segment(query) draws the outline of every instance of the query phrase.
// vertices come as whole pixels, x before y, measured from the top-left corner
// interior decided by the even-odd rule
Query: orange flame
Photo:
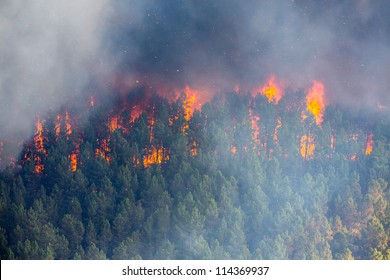
[[[325,107],[325,100],[324,98],[325,88],[322,82],[314,81],[313,80],[313,85],[309,90],[306,99],[307,110],[311,112],[314,115],[317,125],[321,125],[323,121],[323,115]]]
[[[71,135],[72,133],[72,127],[70,123],[69,113],[67,112],[66,111],[65,118],[65,124],[66,130],[65,130],[67,135]]]
[[[134,106],[133,106],[130,114],[131,122],[133,123],[135,120],[136,119],[141,115],[143,111],[141,110],[140,106],[136,105]]]
[[[185,120],[188,121],[189,121],[195,109],[195,104],[196,98],[199,94],[196,90],[192,89],[188,86],[186,86],[185,89],[184,94],[185,92],[185,98],[183,102],[184,116]]]
[[[366,147],[365,154],[367,155],[371,154],[371,153],[373,149],[374,143],[373,138],[373,134],[371,133],[367,135],[366,144],[367,142]]]
[[[276,78],[274,75],[272,75],[267,82],[261,89],[260,92],[265,95],[270,103],[273,102],[276,104],[278,103],[282,96],[283,96],[284,92],[282,85],[279,83],[277,83]]]
[[[315,158],[314,157],[314,153],[315,147],[314,138],[309,135],[303,135],[301,138],[300,144],[301,144],[300,152],[301,156],[306,160]]]
[[[110,148],[108,144],[110,140],[110,137],[107,138],[109,139],[103,139],[100,144],[100,147],[97,149],[95,149],[95,156],[97,157],[99,156],[103,158],[108,162],[106,163],[110,163],[111,159],[110,154],[109,156]]]
[[[60,134],[61,128],[60,119],[61,121],[61,117],[58,113],[55,123],[54,131],[55,129],[56,140],[58,140]]]
[[[234,155],[235,154],[237,153],[237,149],[236,146],[232,146],[231,151]]]
[[[76,153],[72,153],[69,157],[71,162],[71,171],[75,172],[77,169],[78,160],[77,159],[77,155]]]
[[[119,128],[118,121],[118,116],[114,116],[110,118],[108,122],[109,131],[112,132]]]
[[[164,162],[168,160],[169,160],[169,156],[166,151],[165,149],[161,148],[162,149],[157,149],[154,147],[152,147],[144,157],[143,160],[144,166],[145,168],[150,166],[154,164],[156,164],[160,165]]]
[[[198,143],[195,141],[193,141],[191,149],[191,153],[193,157],[194,156],[198,155]]]
[[[36,125],[37,127],[36,133],[34,139],[34,144],[36,148],[37,151],[44,154],[45,155],[47,155],[47,152],[44,146],[44,139],[45,139],[43,135],[43,123],[40,119],[39,114]],[[35,167],[35,171],[39,174],[42,174],[43,169],[44,171],[44,166],[42,162],[42,158],[38,155],[35,155],[34,158]]]

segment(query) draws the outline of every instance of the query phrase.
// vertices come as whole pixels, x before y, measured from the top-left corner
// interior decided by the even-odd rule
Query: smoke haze
[[[204,0],[190,1],[166,1],[125,1],[19,1],[3,1],[0,5],[0,138],[26,139],[32,132],[35,117],[68,102],[90,94],[86,88],[92,83],[100,83],[103,88],[109,87],[120,75],[129,88],[138,80],[156,87],[162,84],[181,87],[187,84],[194,88],[207,89],[211,92],[230,90],[237,84],[244,90],[260,85],[271,73],[294,87],[304,86],[314,80],[324,81],[329,102],[347,104],[353,107],[360,107],[367,104],[389,106],[390,27],[390,3],[386,1],[359,0],[327,1],[294,0],[288,1],[208,1]]]

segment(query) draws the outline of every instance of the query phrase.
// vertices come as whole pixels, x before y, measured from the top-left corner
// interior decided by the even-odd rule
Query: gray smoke
[[[294,86],[307,86],[313,79],[324,81],[329,101],[359,107],[369,104],[389,106],[390,21],[390,2],[383,0],[343,0],[317,1],[303,0],[247,1],[225,0],[216,1],[196,0],[180,1],[176,0],[90,1],[3,0],[0,5],[0,139],[13,138],[21,141],[32,135],[34,118],[41,114],[89,94],[87,86],[94,82],[110,89],[118,78],[129,88],[138,81],[152,85],[168,84],[174,86],[183,86],[187,84],[195,88],[206,88],[212,91],[232,90],[236,83],[244,89],[262,84],[271,73]]]

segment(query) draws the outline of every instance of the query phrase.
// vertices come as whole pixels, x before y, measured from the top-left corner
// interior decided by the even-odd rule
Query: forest
[[[0,172],[0,259],[376,259],[390,259],[390,141],[390,115],[387,109],[358,110],[331,104],[322,109],[321,116],[311,114],[304,91],[288,92],[279,100],[273,100],[264,95],[238,94],[234,92],[216,95],[196,110],[193,105],[195,97],[184,91],[174,102],[153,93],[146,99],[142,89],[137,89],[111,103],[91,97],[83,110],[65,108],[37,118],[35,135],[24,145],[20,156]]]

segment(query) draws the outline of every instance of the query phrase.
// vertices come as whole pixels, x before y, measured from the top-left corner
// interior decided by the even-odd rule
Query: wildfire
[[[260,132],[260,130],[258,124],[258,123],[260,119],[259,115],[254,115],[252,110],[250,108],[249,113],[249,115],[251,123],[252,131],[252,141],[253,139],[255,143],[260,144],[259,136]]]
[[[304,135],[301,137],[300,146],[301,146],[300,151],[301,156],[306,160],[315,158],[314,157],[314,155],[315,145],[313,137],[309,135]]]
[[[110,148],[108,144],[110,139],[110,138],[106,139],[103,139],[100,144],[100,147],[97,149],[95,149],[95,156],[97,157],[99,156],[103,158],[108,162],[106,163],[110,163],[111,159],[110,154],[109,156],[110,150]]]
[[[193,141],[191,149],[191,153],[193,157],[194,156],[198,155],[198,143],[195,141]]]
[[[65,125],[65,132],[67,135],[71,135],[72,133],[72,126],[70,121],[70,117],[68,112],[66,112],[64,117],[60,115],[62,114],[58,114],[55,121],[54,122],[54,127],[56,138],[57,141],[60,135],[62,123],[63,124]],[[62,121],[64,120],[65,122],[63,123]]]
[[[314,115],[317,125],[321,125],[321,124],[323,120],[323,116],[325,105],[325,96],[324,98],[325,88],[322,82],[314,81],[312,86],[309,90],[306,99],[307,110],[311,112]]]
[[[373,138],[373,134],[371,133],[367,135],[366,143],[366,147],[365,154],[367,155],[371,154],[371,153],[373,149],[374,143]]]
[[[71,162],[71,171],[75,172],[77,169],[77,155],[76,153],[72,153],[69,157],[69,158]]]
[[[143,111],[141,110],[140,106],[136,105],[134,106],[133,106],[130,114],[131,122],[133,123],[135,120],[136,119],[141,115]]]
[[[110,118],[108,122],[109,131],[112,132],[119,128],[118,121],[118,116],[114,116]]]
[[[67,135],[71,135],[72,133],[72,127],[70,123],[69,113],[67,111],[65,114],[65,124],[66,130],[65,130]]]
[[[273,136],[273,139],[275,143],[278,143],[278,131],[282,125],[281,119],[282,118],[278,117],[277,122],[277,126],[275,128]]]
[[[152,147],[152,149],[148,151],[148,154],[144,155],[143,161],[144,165],[145,168],[150,166],[151,165],[156,164],[160,165],[164,162],[168,160],[169,160],[169,155],[167,154],[165,149],[161,148],[162,149],[157,149],[154,147]]]
[[[184,117],[186,121],[189,121],[194,111],[195,107],[196,96],[199,95],[197,91],[193,89],[192,89],[188,86],[186,86],[185,89],[184,94],[185,92],[185,98],[183,104],[184,113]]]
[[[38,114],[37,124],[36,122],[36,124],[37,128],[34,139],[34,144],[36,148],[37,152],[42,153],[47,156],[47,152],[44,146],[44,139],[45,139],[43,135],[43,124]],[[42,159],[40,155],[35,155],[34,158],[35,167],[35,171],[39,174],[41,174],[44,169],[44,164],[42,163]]]
[[[284,93],[284,91],[281,84],[277,83],[276,78],[274,75],[272,75],[267,82],[261,89],[260,92],[265,95],[270,103],[273,102],[276,104],[277,104],[283,95]]]
[[[235,154],[237,153],[237,149],[236,146],[232,146],[231,151],[234,155]]]

